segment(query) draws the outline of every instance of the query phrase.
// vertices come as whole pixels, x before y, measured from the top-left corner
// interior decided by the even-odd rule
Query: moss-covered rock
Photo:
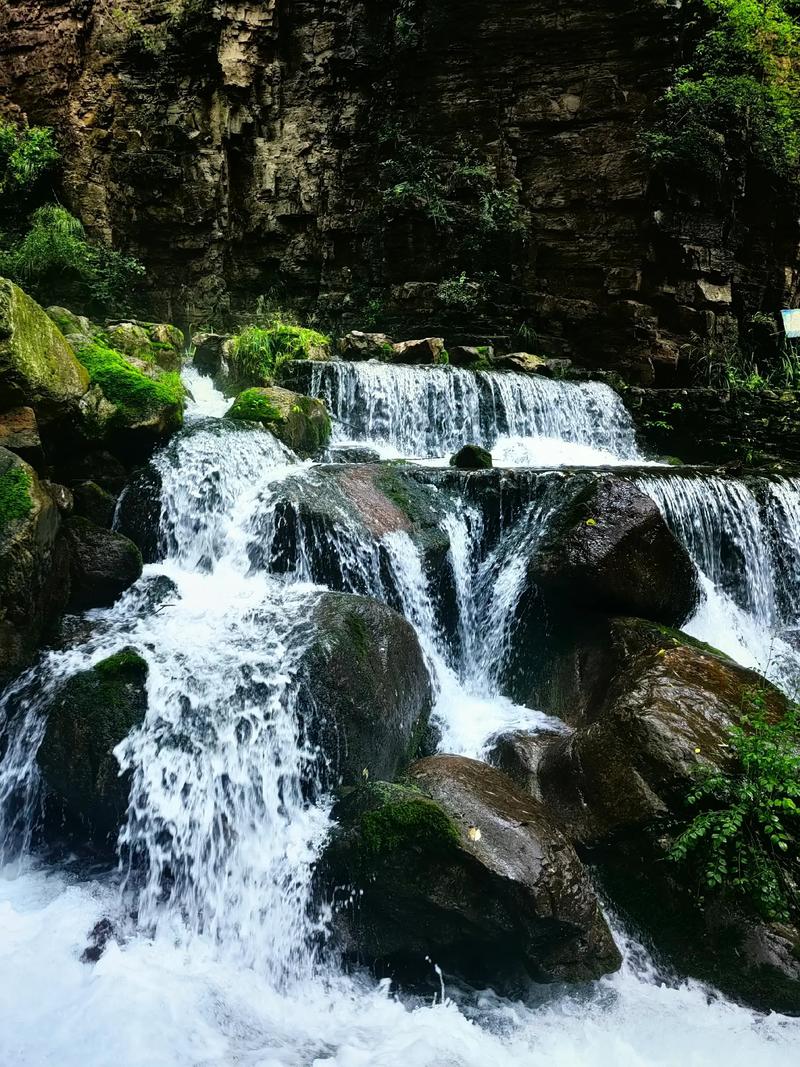
[[[133,649],[126,649],[69,678],[54,695],[47,710],[47,727],[36,759],[49,793],[50,824],[57,830],[102,849],[113,847],[128,806],[129,778],[122,775],[113,750],[144,718],[147,708],[146,686],[147,664]]]
[[[326,593],[319,597],[309,620],[313,635],[300,663],[300,709],[308,738],[321,751],[323,778],[330,783],[352,785],[362,780],[364,775],[381,779],[395,777],[416,755],[425,734],[432,703],[431,683],[417,636],[410,624],[392,609],[369,598],[343,593]]]
[[[64,336],[77,335],[89,336],[95,328],[87,317],[76,314],[64,307],[53,305],[45,309],[47,315],[55,324]]]
[[[176,371],[180,369],[184,346],[184,338],[180,330],[168,323],[146,323],[135,321],[127,321],[110,325],[104,330],[110,346],[124,355],[162,368],[168,371]]]
[[[475,444],[466,444],[450,458],[450,466],[463,470],[478,470],[491,469],[493,465],[493,458],[489,451]]]
[[[551,523],[532,560],[530,572],[536,584],[556,607],[639,616],[672,625],[683,623],[692,612],[700,596],[696,570],[685,548],[675,538],[653,500],[629,481],[615,476],[599,477],[590,474],[574,479],[565,488],[566,503]]]
[[[342,800],[334,811],[339,823],[322,866],[332,884],[357,893],[357,905],[347,905],[335,913],[334,928],[344,954],[372,963],[377,969],[413,979],[432,975],[430,960],[473,981],[506,984],[526,972],[541,981],[581,981],[614,970],[620,964],[618,955],[586,873],[572,848],[537,804],[495,769],[461,756],[435,756],[412,765],[406,784],[373,783],[358,788]]]
[[[131,585],[141,576],[143,564],[141,553],[135,544],[123,535],[101,527],[82,517],[74,516],[65,523],[65,533],[69,547],[72,582],[70,606],[73,610],[84,610],[95,607],[109,606]]]
[[[60,535],[61,521],[56,501],[48,486],[39,480],[34,470],[13,453],[0,447],[0,685],[4,684],[32,653],[43,632],[64,608],[69,592],[69,570],[66,546]]]
[[[315,455],[327,445],[331,432],[330,418],[323,402],[276,386],[266,388],[250,388],[239,394],[227,414],[228,418],[246,421],[259,422],[266,426],[285,444],[300,456],[307,457]]]
[[[39,305],[9,280],[0,278],[0,409],[23,405],[33,408],[41,423],[61,418],[73,410],[88,388],[88,377],[62,333]]]
[[[153,365],[127,358],[121,353],[99,341],[77,347],[78,359],[88,372],[92,391],[99,394],[91,404],[84,404],[84,430],[89,439],[108,441],[114,451],[137,458],[150,450],[182,425],[185,390],[177,372],[166,372]]]

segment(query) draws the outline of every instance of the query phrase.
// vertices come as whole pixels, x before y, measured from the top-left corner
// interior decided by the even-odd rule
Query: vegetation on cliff
[[[781,180],[794,182],[800,151],[800,32],[790,0],[694,0],[696,13],[688,60],[677,72],[675,82],[661,101],[661,112],[655,128],[645,136],[653,160],[673,168],[690,167],[718,179],[750,159]]]

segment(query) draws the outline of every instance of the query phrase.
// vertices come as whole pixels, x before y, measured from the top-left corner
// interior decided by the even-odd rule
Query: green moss
[[[138,674],[146,670],[146,663],[134,649],[128,647],[98,663],[94,668],[97,673],[105,677],[117,675],[121,672],[134,671]]]
[[[12,523],[18,521],[28,515],[33,506],[30,494],[32,482],[29,472],[20,466],[13,466],[0,476],[0,532]]]
[[[234,371],[241,380],[252,380],[261,384],[270,382],[281,365],[287,361],[308,359],[314,349],[326,349],[330,343],[330,338],[317,331],[275,319],[267,328],[249,326],[232,339]]]
[[[371,647],[370,633],[365,621],[361,615],[354,612],[347,616],[346,621],[346,626],[350,643],[357,656],[362,659],[366,658],[369,654]]]
[[[119,408],[119,418],[125,422],[134,421],[154,415],[165,407],[182,408],[185,392],[179,374],[166,372],[154,379],[145,375],[126,360],[122,354],[99,343],[80,346],[75,354],[89,373],[90,384],[99,386],[105,397]]]
[[[376,783],[369,787],[372,803],[376,805],[362,814],[360,821],[360,834],[365,858],[381,857],[396,850],[410,847],[420,850],[435,850],[458,845],[460,839],[456,826],[439,805],[415,787],[383,783]]]
[[[261,422],[267,425],[278,422],[283,418],[282,413],[274,403],[267,397],[262,389],[256,388],[251,388],[240,393],[227,413],[227,417],[247,421]]]

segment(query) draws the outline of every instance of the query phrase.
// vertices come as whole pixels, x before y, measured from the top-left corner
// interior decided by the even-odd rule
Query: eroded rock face
[[[655,503],[632,483],[616,477],[600,478],[588,477],[581,488],[581,479],[575,478],[572,501],[557,515],[531,562],[531,576],[547,597],[557,605],[610,614],[629,614],[673,625],[681,625],[691,613],[700,596],[696,571],[686,550],[672,534]]]
[[[105,850],[113,849],[128,806],[129,775],[122,776],[113,750],[144,718],[147,708],[146,684],[147,664],[133,649],[126,649],[73,676],[54,695],[47,711],[47,726],[37,759],[49,793],[50,818],[57,833],[66,832],[80,841]]]
[[[305,729],[312,743],[320,748],[323,780],[329,784],[355,785],[366,777],[391,780],[402,772],[417,752],[425,736],[432,700],[430,679],[415,631],[405,619],[388,607],[368,598],[340,593],[324,593],[316,603],[310,619],[314,635],[300,665],[300,707]]]
[[[337,809],[342,828],[328,854],[329,872],[338,885],[349,884],[359,891],[356,904],[344,908],[335,919],[344,951],[392,973],[418,977],[431,971],[426,957],[477,982],[504,983],[525,971],[541,981],[581,981],[618,968],[619,957],[586,874],[573,849],[534,800],[526,796],[496,769],[463,757],[440,755],[419,761],[409,769],[409,786],[380,786],[358,790]]]

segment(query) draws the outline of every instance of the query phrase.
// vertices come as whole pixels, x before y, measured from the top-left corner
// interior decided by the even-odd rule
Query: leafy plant
[[[694,865],[703,891],[730,890],[768,920],[787,920],[798,911],[798,841],[800,834],[800,720],[797,707],[792,705],[780,721],[770,722],[762,690],[747,691],[741,721],[730,730],[730,745],[736,764],[730,772],[705,770],[687,800],[700,811],[675,839],[669,854],[674,862]]]
[[[89,240],[80,221],[58,204],[48,204],[37,209],[32,216],[29,231],[0,252],[0,271],[46,301],[58,294],[66,294],[71,299],[90,307],[104,310],[113,306],[118,311],[126,307],[136,280],[144,274],[144,267],[133,257],[125,255],[107,245]]]
[[[458,308],[465,310],[472,310],[480,303],[482,296],[482,287],[480,283],[468,278],[464,271],[458,276],[444,280],[437,285],[436,296],[438,301],[447,307]]]
[[[695,7],[704,31],[696,42],[687,65],[679,69],[674,83],[661,100],[659,117],[654,127],[644,138],[653,161],[672,167],[688,166],[719,179],[742,158],[749,158],[782,179],[796,180],[796,168],[800,155],[800,102],[798,98],[798,75],[800,55],[800,32],[789,0],[695,0]]]
[[[12,201],[18,205],[36,183],[59,159],[59,153],[55,145],[52,128],[46,127],[16,125],[0,119],[0,203],[5,207],[12,206]]]

